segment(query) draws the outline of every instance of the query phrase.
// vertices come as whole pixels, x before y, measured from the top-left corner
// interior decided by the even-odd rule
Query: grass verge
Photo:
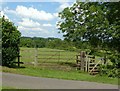
[[[1,90],[6,89],[16,89],[13,87],[5,86],[1,86],[3,87],[0,87]]]
[[[26,66],[25,68],[14,68],[2,67],[2,71],[5,72],[20,74],[25,75],[40,77],[55,78],[59,79],[74,80],[86,81],[93,82],[103,83],[112,84],[116,84],[117,86],[118,82],[118,79],[116,78],[109,78],[106,76],[100,76],[98,75],[94,76],[90,75],[87,73],[86,73],[79,71],[74,71],[76,70],[72,71],[73,70],[68,71],[58,70],[43,68],[30,66]]]

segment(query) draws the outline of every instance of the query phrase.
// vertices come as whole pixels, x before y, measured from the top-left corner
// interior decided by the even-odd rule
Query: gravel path
[[[81,81],[65,80],[58,79],[48,78],[37,77],[27,76],[15,74],[10,73],[0,73],[1,74],[2,74],[2,85],[4,86],[8,86],[17,88],[28,89],[118,89],[118,86],[117,85],[105,84],[93,82]]]

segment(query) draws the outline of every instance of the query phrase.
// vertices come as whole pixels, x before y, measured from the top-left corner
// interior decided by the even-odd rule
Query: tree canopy
[[[60,30],[64,33],[65,33],[64,37],[72,41],[88,41],[93,47],[98,46],[104,47],[108,47],[119,52],[120,52],[120,46],[119,48],[120,42],[120,10],[119,5],[120,7],[120,2],[102,2],[104,3],[96,2],[77,2],[73,4],[73,6],[65,8],[62,12],[59,13],[59,17],[63,20],[61,21],[59,21],[58,25]]]

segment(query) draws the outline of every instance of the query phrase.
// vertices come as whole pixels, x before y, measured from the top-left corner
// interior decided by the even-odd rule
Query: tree
[[[120,42],[120,10],[119,5],[120,7],[120,2],[116,2],[112,3],[113,2],[109,3],[104,3],[104,4],[108,9],[109,11],[107,15],[107,18],[109,22],[110,26],[110,31],[108,32],[111,36],[111,41],[110,39],[109,47],[113,49],[114,51],[114,49],[118,51],[120,54],[120,46],[119,48]]]
[[[65,33],[64,37],[72,41],[88,41],[93,47],[93,48],[97,46],[98,47],[108,47],[119,52],[120,51],[119,47],[120,43],[120,32],[119,34],[120,26],[120,12],[119,5],[120,7],[120,2],[114,3],[115,2],[107,3],[89,2],[76,2],[72,7],[68,7],[63,10],[63,11],[59,13],[59,17],[63,20],[61,21],[59,21],[58,25],[60,30],[64,33]],[[116,45],[113,45],[114,44]]]
[[[59,29],[64,33],[65,33],[64,37],[72,41],[80,41],[84,42],[85,41],[90,43],[91,47],[91,49],[98,49],[100,48],[111,51],[111,54],[108,54],[108,58],[110,59],[113,64],[111,68],[112,72],[110,74],[114,73],[117,68],[120,68],[120,46],[119,48],[120,42],[120,10],[119,5],[120,7],[120,2],[82,2],[78,2],[77,0],[77,2],[73,4],[73,6],[65,8],[62,12],[59,13],[59,17],[63,20],[58,22]],[[103,55],[106,56],[106,55],[107,54]],[[114,68],[116,69],[113,69]]]
[[[18,31],[16,26],[11,22],[7,19],[4,18],[4,15],[1,19],[0,17],[2,26],[2,28],[1,32],[2,30],[2,65],[5,66],[11,67],[16,58],[17,56],[18,58],[19,52],[19,46],[21,33]]]
[[[28,48],[33,47],[35,47],[35,44],[33,40],[31,39],[33,38],[25,37],[21,37],[20,42],[20,47],[30,47]]]
[[[90,42],[92,46],[93,45],[98,46],[102,39],[99,39],[104,37],[101,37],[101,36],[103,32],[103,31],[100,30],[103,29],[104,29],[106,24],[107,24],[106,18],[103,17],[104,13],[100,8],[100,6],[98,6],[98,3],[88,3],[78,2],[76,3],[72,6],[72,7],[64,9],[60,14],[60,17],[65,20],[64,22],[60,22],[59,24],[60,26],[60,30],[62,30],[62,32],[66,32],[66,35],[63,35],[67,38],[73,41],[77,41],[77,40],[81,41],[85,40]]]

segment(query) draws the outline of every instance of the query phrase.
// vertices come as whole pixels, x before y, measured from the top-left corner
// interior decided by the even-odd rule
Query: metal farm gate
[[[59,66],[59,67],[64,66],[61,64],[76,64],[76,58],[77,52],[61,50],[54,49],[38,48],[28,48],[24,49],[21,49],[20,53],[21,57],[21,61],[23,61],[25,65],[26,64],[30,64],[36,66],[48,66],[52,67]]]

